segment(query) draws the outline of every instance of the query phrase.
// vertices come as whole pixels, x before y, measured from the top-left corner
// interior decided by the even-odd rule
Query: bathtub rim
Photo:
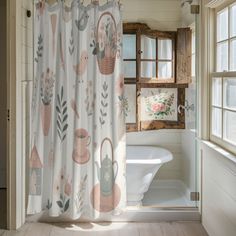
[[[152,165],[154,164],[161,165],[165,163],[169,162],[173,160],[173,155],[168,149],[157,146],[149,145],[127,145],[126,148],[127,151],[127,147],[141,147],[159,149],[167,153],[165,154],[167,155],[163,155],[157,158],[157,157],[152,158],[154,159],[145,159],[145,157],[138,159],[137,158],[129,159],[127,157],[128,156],[126,152],[126,165],[127,164],[143,164],[148,165],[148,164]]]

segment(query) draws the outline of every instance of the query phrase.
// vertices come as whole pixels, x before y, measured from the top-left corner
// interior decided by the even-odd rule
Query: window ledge
[[[236,164],[236,155],[233,154],[229,152],[223,148],[217,145],[216,144],[209,141],[207,141],[201,140],[201,143],[213,150],[224,157],[225,158],[229,160],[235,164]]]

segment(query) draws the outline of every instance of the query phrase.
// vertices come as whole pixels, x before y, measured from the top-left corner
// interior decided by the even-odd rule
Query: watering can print
[[[101,164],[100,162],[101,167],[99,169],[99,165],[97,162],[95,163],[97,170],[97,175],[100,182],[100,186],[101,192],[103,196],[108,196],[112,195],[113,187],[114,186],[118,171],[118,165],[117,161],[113,161],[113,150],[112,143],[109,138],[105,138],[102,143],[101,146],[100,154]],[[104,144],[106,142],[107,142],[111,148],[111,157],[106,153],[104,159],[102,156]]]

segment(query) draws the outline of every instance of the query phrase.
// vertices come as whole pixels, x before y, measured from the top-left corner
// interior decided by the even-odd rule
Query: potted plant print
[[[117,29],[115,20],[112,14],[108,12],[105,12],[100,16],[97,27],[95,39],[91,44],[90,46],[94,48],[93,51],[93,55],[96,55],[97,57],[98,66],[101,73],[101,74],[106,75],[112,74],[114,71],[116,58],[117,50],[118,50]]]
[[[48,68],[46,72],[41,75],[41,80],[40,93],[42,102],[41,109],[41,116],[43,131],[44,136],[48,136],[51,120],[51,101],[53,96],[54,78],[53,72]]]

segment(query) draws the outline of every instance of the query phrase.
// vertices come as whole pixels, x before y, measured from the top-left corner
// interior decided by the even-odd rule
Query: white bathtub
[[[150,185],[157,172],[162,165],[172,160],[173,158],[171,152],[165,149],[159,147],[151,146],[126,146],[126,160],[127,168],[126,172],[127,190],[127,204],[130,206],[135,206],[142,205],[142,201],[145,192],[147,192]]]

